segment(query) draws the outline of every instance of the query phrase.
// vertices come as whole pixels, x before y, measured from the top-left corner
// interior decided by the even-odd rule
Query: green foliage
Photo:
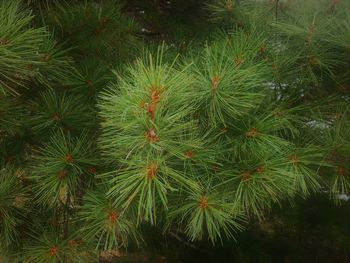
[[[0,95],[0,113],[1,117],[0,122],[0,142],[5,139],[4,137],[18,133],[21,128],[22,121],[23,115],[23,109],[21,109],[21,106],[19,101],[9,96]]]
[[[339,194],[347,193],[350,188],[350,180],[349,176],[350,170],[349,162],[346,160],[349,160],[350,152],[349,144],[350,140],[349,131],[350,128],[349,123],[349,107],[341,107],[336,111],[335,115],[335,119],[332,120],[334,125],[327,135],[328,136],[327,141],[331,149],[328,157],[333,167],[330,172],[333,176],[330,178],[331,194],[337,203],[340,201],[335,198]]]
[[[211,125],[222,124],[226,126],[225,121],[229,115],[231,118],[237,118],[252,109],[263,97],[262,93],[266,85],[266,75],[267,71],[265,65],[261,63],[248,63],[255,49],[241,49],[235,43],[243,43],[244,38],[240,38],[243,32],[231,37],[234,39],[233,43],[225,44],[218,43],[206,48],[200,62],[196,63],[197,68],[196,87],[193,92],[200,95],[192,95],[203,110],[206,111]],[[254,53],[258,54],[258,48],[256,48]]]
[[[208,174],[210,183],[215,185],[220,178],[232,177],[220,183],[223,192],[232,192],[230,196],[233,215],[240,211],[262,217],[267,208],[284,198],[299,193],[306,195],[311,191],[320,190],[321,186],[315,174],[324,157],[324,152],[314,156],[314,163],[305,159],[304,148],[295,151],[292,140],[299,134],[297,126],[301,122],[293,118],[293,112],[297,112],[297,108],[284,111],[280,108],[264,106],[269,100],[263,100],[264,95],[268,97],[270,92],[267,88],[266,75],[256,74],[256,80],[252,72],[243,70],[254,66],[244,65],[237,69],[231,64],[232,58],[224,55],[227,50],[219,49],[214,45],[204,50],[205,54],[214,51],[211,56],[227,61],[227,66],[221,67],[221,63],[203,63],[212,70],[217,64],[221,71],[220,83],[223,85],[216,87],[228,103],[217,103],[218,107],[230,106],[234,112],[227,111],[212,123],[213,117],[205,112],[206,107],[198,102],[198,94],[205,94],[209,100],[215,99],[216,93],[212,92],[212,82],[207,80],[200,82],[209,84],[199,86],[199,81],[187,82],[199,71],[190,66],[177,70],[181,65],[167,69],[166,64],[161,64],[161,53],[156,60],[150,58],[144,62],[138,61],[134,68],[130,68],[129,79],[119,79],[119,87],[111,86],[111,90],[103,94],[100,104],[104,133],[101,138],[102,149],[108,159],[117,158],[121,165],[117,172],[104,176],[111,188],[108,193],[125,209],[135,207],[139,219],[156,223],[157,211],[161,209],[158,203],[169,213],[182,214],[181,224],[186,221],[185,231],[192,240],[199,239],[203,236],[203,229],[208,229],[209,238],[214,241],[220,236],[219,229],[223,228],[227,235],[231,235],[230,226],[235,222],[228,220],[229,216],[221,215],[219,210],[212,209],[212,214],[204,213],[210,217],[204,220],[202,212],[191,215],[180,207],[168,207],[168,195],[183,196],[177,189],[199,189],[199,182]],[[216,175],[203,168],[194,167],[185,170],[186,162],[182,157],[197,160],[194,151],[200,152],[201,141],[210,149],[217,149],[216,157],[210,162],[223,166],[224,170]],[[250,86],[244,77],[265,87],[259,90],[261,106],[257,104],[256,95],[244,89],[237,93],[247,100],[248,108],[242,108],[242,104],[234,104],[237,94],[229,96],[240,84]],[[217,125],[231,123],[220,135],[215,134]],[[222,137],[221,148],[215,148],[216,140],[211,138],[214,134],[218,137]],[[298,166],[298,178],[293,172],[293,166]],[[189,137],[186,133],[196,134],[199,138]],[[245,41],[245,38],[236,38],[236,42]],[[197,122],[196,111],[203,125]],[[196,87],[202,87],[202,92],[198,91]],[[234,116],[240,109],[242,113]],[[194,141],[180,140],[190,138]],[[188,206],[194,208],[195,202]],[[205,164],[209,168],[209,162]]]
[[[101,191],[88,192],[83,198],[84,203],[79,213],[79,219],[84,225],[81,229],[81,235],[87,239],[93,241],[97,248],[110,249],[127,245],[128,241],[131,237],[137,238],[137,230],[134,223],[128,219],[128,215],[125,213],[114,204],[112,200],[107,200],[105,192]]]
[[[102,124],[105,132],[101,138],[102,149],[109,159],[119,158],[123,166],[118,177],[112,177],[110,181],[112,186],[110,192],[125,208],[135,199],[137,199],[138,215],[151,222],[156,222],[156,213],[157,199],[165,208],[167,204],[166,192],[174,189],[172,183],[189,187],[193,185],[191,178],[187,178],[178,171],[176,166],[182,162],[186,149],[196,148],[198,144],[196,138],[192,138],[188,135],[196,129],[194,123],[188,118],[192,107],[188,102],[190,90],[186,72],[178,70],[163,62],[160,54],[155,61],[151,56],[144,62],[140,60],[136,63],[135,67],[131,68],[126,78],[120,79],[119,87],[112,86],[111,91],[102,94],[101,110]]]
[[[256,26],[264,30],[266,29],[266,22],[270,22],[274,20],[275,16],[276,0],[269,1],[263,0],[259,1],[251,0],[212,0],[207,3],[207,8],[210,13],[212,21],[218,24],[222,27],[227,28],[231,27],[232,25],[236,25],[241,27],[245,27]],[[283,6],[283,0],[276,3]]]
[[[137,25],[132,20],[121,13],[121,4],[117,0],[100,1],[98,5],[91,1],[84,1],[84,3],[75,0],[73,1],[65,2],[53,4],[45,13],[45,21],[49,26],[53,28],[56,33],[65,40],[65,45],[69,48],[75,47],[73,55],[77,58],[84,56],[94,56],[104,60],[111,60],[111,56],[117,60],[122,59],[137,47],[138,41],[133,34],[137,29]]]
[[[55,92],[52,90],[48,90],[40,93],[40,100],[36,99],[31,106],[33,113],[30,121],[31,127],[35,133],[42,135],[46,134],[52,130],[62,129],[73,133],[80,132],[85,128],[91,127],[94,123],[93,116],[89,114],[89,109],[80,96],[68,95],[67,92],[61,93]]]
[[[97,155],[89,138],[84,134],[77,138],[73,137],[69,134],[64,134],[61,129],[51,135],[50,141],[43,146],[36,150],[36,154],[33,158],[33,165],[32,163],[30,178],[33,182],[33,190],[39,203],[53,205],[59,202],[65,203],[67,200],[75,202],[78,194],[87,182],[92,179],[93,174],[90,169],[96,166]]]
[[[311,144],[303,148],[294,148],[290,154],[289,171],[291,175],[292,183],[294,187],[300,195],[307,198],[310,194],[318,192],[321,188],[323,183],[322,177],[317,173],[320,165],[320,161],[325,157],[324,149],[315,146]],[[325,166],[325,163],[322,164]],[[297,159],[295,158],[297,155]]]
[[[189,239],[193,241],[199,239],[203,239],[207,235],[214,245],[219,238],[222,243],[222,233],[224,233],[226,237],[232,238],[235,232],[243,229],[240,223],[243,222],[242,215],[233,209],[235,205],[229,201],[231,200],[219,192],[211,189],[209,193],[200,189],[192,188],[181,194],[185,196],[182,201],[178,200],[173,206],[168,216],[171,222],[174,221],[180,226],[181,231],[183,231],[188,235]]]
[[[20,226],[23,222],[26,209],[24,205],[27,195],[25,188],[20,180],[20,171],[14,169],[10,167],[5,167],[0,170],[0,181],[1,185],[0,192],[0,244],[6,249],[10,249],[17,246],[20,241]]]
[[[37,262],[44,263],[51,262],[49,263],[74,262],[81,263],[90,261],[94,258],[92,253],[90,252],[81,239],[67,238],[61,238],[55,231],[51,230],[41,229],[42,234],[38,235],[33,235],[31,240],[24,247],[24,257],[25,261],[32,263]]]
[[[179,147],[191,144],[184,139],[183,131],[190,131],[193,127],[192,123],[186,120],[192,106],[185,103],[188,99],[189,85],[185,72],[179,71],[166,64],[163,64],[159,56],[155,62],[151,56],[146,62],[139,60],[134,68],[131,68],[126,77],[120,80],[118,87],[114,86],[111,90],[103,93],[101,97],[104,103],[100,103],[102,121],[102,125],[106,131],[105,136],[101,138],[102,147],[108,149],[113,148],[117,148],[121,151],[109,151],[112,158],[120,154],[124,157],[131,154],[135,155],[140,152],[157,151],[161,148],[170,145],[167,149],[171,154],[175,155],[179,154]],[[129,125],[124,125],[120,120],[130,121]],[[113,116],[112,120],[109,116]]]
[[[64,85],[71,89],[71,92],[86,99],[80,103],[82,104],[87,102],[92,101],[97,97],[98,93],[105,89],[107,85],[112,78],[112,74],[111,67],[113,66],[107,64],[108,61],[101,61],[95,58],[91,58],[87,57],[89,58],[82,59],[83,63],[75,68],[71,68],[71,72],[67,75],[64,81]]]
[[[10,1],[0,0],[0,262],[94,262],[98,256],[102,261],[107,253],[116,254],[124,248],[142,244],[142,231],[144,224],[182,241],[183,236],[193,242],[208,240],[214,245],[235,238],[245,225],[255,222],[263,223],[269,213],[285,203],[320,193],[342,205],[340,197],[350,192],[350,124],[349,109],[350,65],[349,54],[350,17],[347,11],[350,6],[347,1],[307,0],[283,1],[227,0],[197,1],[126,1],[122,3],[116,0],[100,1]],[[189,15],[184,13],[186,9],[194,11]]]
[[[41,63],[38,56],[39,49],[43,43],[46,33],[45,28],[33,28],[29,26],[34,16],[27,10],[24,11],[19,0],[11,1],[2,0],[0,3],[0,54],[0,75],[1,73],[0,85],[1,93],[6,94],[18,94],[17,90],[18,86],[24,86],[29,79],[35,75],[35,72],[32,72],[31,67],[35,65],[40,65]]]
[[[69,50],[65,50],[60,46],[52,35],[46,37],[40,47],[40,56],[39,54],[41,64],[38,67],[38,71],[37,80],[42,83],[48,86],[54,86],[52,85],[62,84],[69,74],[72,66],[72,59],[68,55]]]

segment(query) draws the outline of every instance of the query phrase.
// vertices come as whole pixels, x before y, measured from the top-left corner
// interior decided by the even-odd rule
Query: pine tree
[[[317,193],[326,194],[337,204],[343,203],[338,195],[350,193],[350,110],[348,105],[350,81],[350,14],[350,4],[345,1],[324,0],[266,1],[242,0],[178,1],[173,3],[127,2],[123,5],[116,0],[100,1],[12,1],[0,0],[0,262],[92,262],[103,259],[103,254],[143,244],[143,225],[152,225],[166,234],[174,234],[190,241],[208,240],[214,245],[232,239],[252,221],[263,221],[266,215],[285,200],[292,202],[297,198],[307,198]],[[194,9],[196,15],[179,18],[182,8]],[[138,25],[144,20],[162,33],[155,33]],[[145,9],[133,18],[130,14],[138,4]],[[165,14],[173,14],[174,19],[162,24]],[[203,33],[196,33],[197,28],[204,28]]]

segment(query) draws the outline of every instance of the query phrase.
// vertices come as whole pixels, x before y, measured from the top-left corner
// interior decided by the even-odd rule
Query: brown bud
[[[159,137],[156,133],[155,129],[151,128],[146,134],[147,140],[151,143],[153,143],[159,141]]]
[[[330,7],[331,9],[335,9],[340,2],[340,0],[330,0]]]
[[[64,158],[65,161],[68,162],[72,162],[73,161],[73,157],[71,153],[68,153]]]
[[[42,61],[47,62],[51,59],[51,55],[49,54],[45,54],[42,59]]]
[[[114,211],[110,211],[108,214],[108,219],[111,224],[115,224],[117,221],[119,217],[119,213],[118,215],[117,211],[113,210]]]
[[[212,88],[212,92],[215,93],[218,87],[219,83],[221,79],[221,77],[216,75],[212,78],[211,82]]]
[[[297,165],[301,163],[299,162],[301,162],[299,157],[297,155],[293,155],[289,157],[289,160],[293,163],[291,164]]]
[[[151,164],[147,169],[147,179],[150,180],[151,180],[157,175],[158,169],[159,168],[157,164]]]
[[[272,114],[273,115],[277,117],[282,116],[283,116],[284,113],[282,112],[284,111],[278,110],[277,109],[273,111]]]
[[[58,173],[58,178],[61,180],[65,179],[67,177],[68,173],[68,171],[67,170],[63,170]]]
[[[93,84],[92,80],[86,80],[85,83],[89,86],[93,86]]]
[[[225,6],[227,11],[231,13],[232,11],[233,13],[234,1],[232,0],[227,0],[226,2],[226,6]]]
[[[200,209],[205,210],[209,207],[208,199],[207,196],[202,196],[199,202],[199,205]]]
[[[337,170],[337,174],[340,176],[345,176],[346,175],[346,171],[344,167],[338,167]]]
[[[246,132],[245,135],[247,137],[258,137],[260,134],[256,128],[252,128],[252,129]]]
[[[195,155],[190,149],[189,151],[185,152],[185,156],[189,159],[193,159]]]
[[[0,45],[8,45],[10,42],[10,40],[2,38],[0,40]]]
[[[251,174],[248,172],[244,172],[241,176],[241,180],[244,181],[246,181],[251,178]]]
[[[49,251],[50,255],[53,257],[57,255],[59,251],[58,247],[56,246],[54,246],[50,248]]]
[[[60,121],[62,118],[60,114],[56,112],[56,113],[53,114],[52,119],[56,121]]]
[[[153,119],[155,118],[156,109],[156,105],[153,103],[152,103],[148,105],[147,111],[150,117]]]
[[[211,168],[214,173],[218,172],[220,170],[220,166],[216,165],[212,165]]]
[[[88,169],[88,172],[94,174],[98,171],[97,170],[96,167],[92,167]]]
[[[69,240],[68,243],[71,248],[75,248],[76,247],[81,243],[82,243],[82,240],[80,239],[72,239],[74,240]]]
[[[267,49],[265,44],[263,44],[263,45],[259,47],[259,53],[263,55],[266,53],[266,49]]]
[[[147,102],[146,104],[144,100],[141,100],[139,104],[139,106],[143,109],[147,108],[146,107],[147,104],[148,106]]]
[[[243,58],[244,57],[239,57],[235,59],[235,64],[237,67],[243,64],[245,61]]]
[[[265,168],[261,166],[261,167],[256,168],[256,173],[261,174],[265,172]]]
[[[160,100],[160,92],[158,90],[154,90],[153,92],[152,90],[151,99],[153,103],[158,103]]]

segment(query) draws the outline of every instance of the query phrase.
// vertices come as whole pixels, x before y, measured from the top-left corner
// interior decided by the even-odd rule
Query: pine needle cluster
[[[308,0],[283,1],[223,0],[206,1],[201,11],[208,16],[208,27],[217,29],[206,36],[207,42],[186,39],[182,33],[162,33],[149,42],[126,6],[115,0],[101,1],[12,1],[0,0],[0,262],[93,262],[107,253],[142,244],[145,223],[161,229],[165,235],[171,233],[193,242],[206,239],[215,245],[235,236],[253,221],[261,221],[286,199],[292,203],[296,198],[307,198],[315,194],[327,195],[337,204],[343,204],[339,196],[350,193],[350,111],[349,107],[350,67],[350,14],[348,1]],[[185,53],[178,54],[186,41]]]

